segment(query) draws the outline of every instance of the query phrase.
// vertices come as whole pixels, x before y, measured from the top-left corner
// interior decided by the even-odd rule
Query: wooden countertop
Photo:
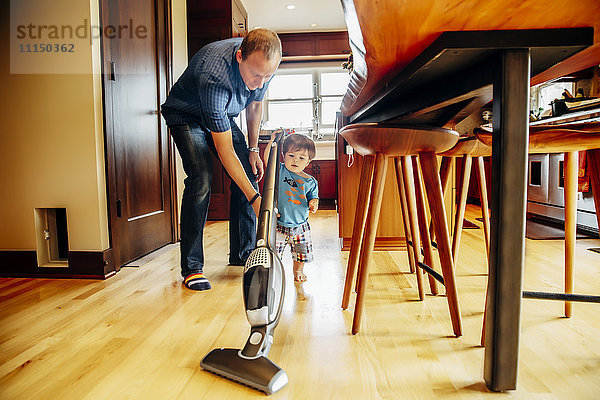
[[[594,27],[594,45],[532,78],[531,85],[541,83],[600,63],[600,2],[596,0],[581,0],[567,3],[563,0],[505,0],[501,1],[427,0],[400,4],[395,0],[380,0],[375,8],[370,0],[342,0],[351,46],[354,56],[354,68],[347,93],[344,97],[341,110],[347,116],[354,114],[377,93],[398,73],[430,45],[444,31],[531,29],[582,27]]]
[[[592,122],[600,120],[600,108],[593,109],[564,114],[560,116],[541,119],[539,120],[530,122],[529,126],[554,125],[558,125],[567,123],[578,122]]]

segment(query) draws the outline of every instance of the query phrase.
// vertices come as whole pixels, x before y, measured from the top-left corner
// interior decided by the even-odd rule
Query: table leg
[[[524,248],[526,176],[528,148],[529,93],[530,77],[530,51],[526,49],[512,49],[501,52],[495,75],[493,93],[493,152],[492,157],[491,238],[485,338],[484,379],[488,388],[495,391],[516,390],[519,345],[523,266],[524,262]]]
[[[565,236],[565,241],[564,245],[565,251],[565,293],[569,294],[573,293],[574,287],[574,278],[573,271],[575,263],[576,230],[577,214],[577,199],[578,177],[578,152],[569,152],[564,154],[564,184]],[[572,302],[565,302],[565,317],[572,317]]]

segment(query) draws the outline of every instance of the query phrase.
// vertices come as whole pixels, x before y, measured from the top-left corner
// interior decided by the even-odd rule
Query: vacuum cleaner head
[[[248,259],[245,266],[243,290],[247,318],[251,325],[251,332],[243,349],[222,348],[213,350],[205,356],[200,365],[206,370],[270,394],[280,389],[288,383],[288,377],[284,370],[266,358],[273,342],[273,331],[277,324],[281,313],[281,305],[284,295],[283,268],[280,260],[276,253],[266,247],[258,247],[252,253]]]
[[[285,371],[267,358],[263,356],[253,359],[247,359],[242,356],[240,349],[223,348],[213,350],[205,356],[200,365],[203,369],[225,377],[269,394],[269,395],[277,391],[287,384],[288,377]]]

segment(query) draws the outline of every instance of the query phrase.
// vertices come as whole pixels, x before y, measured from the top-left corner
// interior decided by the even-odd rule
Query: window
[[[274,129],[282,127],[306,134],[317,140],[333,140],[336,113],[340,107],[342,98],[348,85],[349,79],[349,73],[338,66],[334,67],[280,69],[269,85],[269,89],[265,98],[265,103],[263,120],[265,129]]]
[[[530,107],[534,115],[539,113],[548,112],[551,110],[551,102],[556,99],[561,99],[563,91],[567,90],[574,96],[575,96],[574,92],[575,86],[572,82],[552,82],[534,86],[531,90]]]

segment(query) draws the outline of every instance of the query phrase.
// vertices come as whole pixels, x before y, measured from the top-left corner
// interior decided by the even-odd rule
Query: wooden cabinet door
[[[317,36],[315,48],[317,55],[331,55],[348,54],[350,53],[349,40],[347,32],[324,32]]]
[[[342,55],[350,53],[349,41],[347,32],[308,32],[306,33],[285,33],[279,34],[282,44],[283,57],[308,56]]]
[[[336,199],[336,188],[337,184],[336,175],[336,166],[334,160],[319,160],[317,164],[316,164],[318,176],[316,177],[318,181],[319,187],[319,197],[322,199]]]
[[[304,172],[318,180],[318,165],[317,167],[318,161],[313,160],[304,170]]]
[[[304,34],[289,34],[285,35],[279,35],[282,40],[282,56],[314,56],[316,52],[316,45],[314,37]]]

